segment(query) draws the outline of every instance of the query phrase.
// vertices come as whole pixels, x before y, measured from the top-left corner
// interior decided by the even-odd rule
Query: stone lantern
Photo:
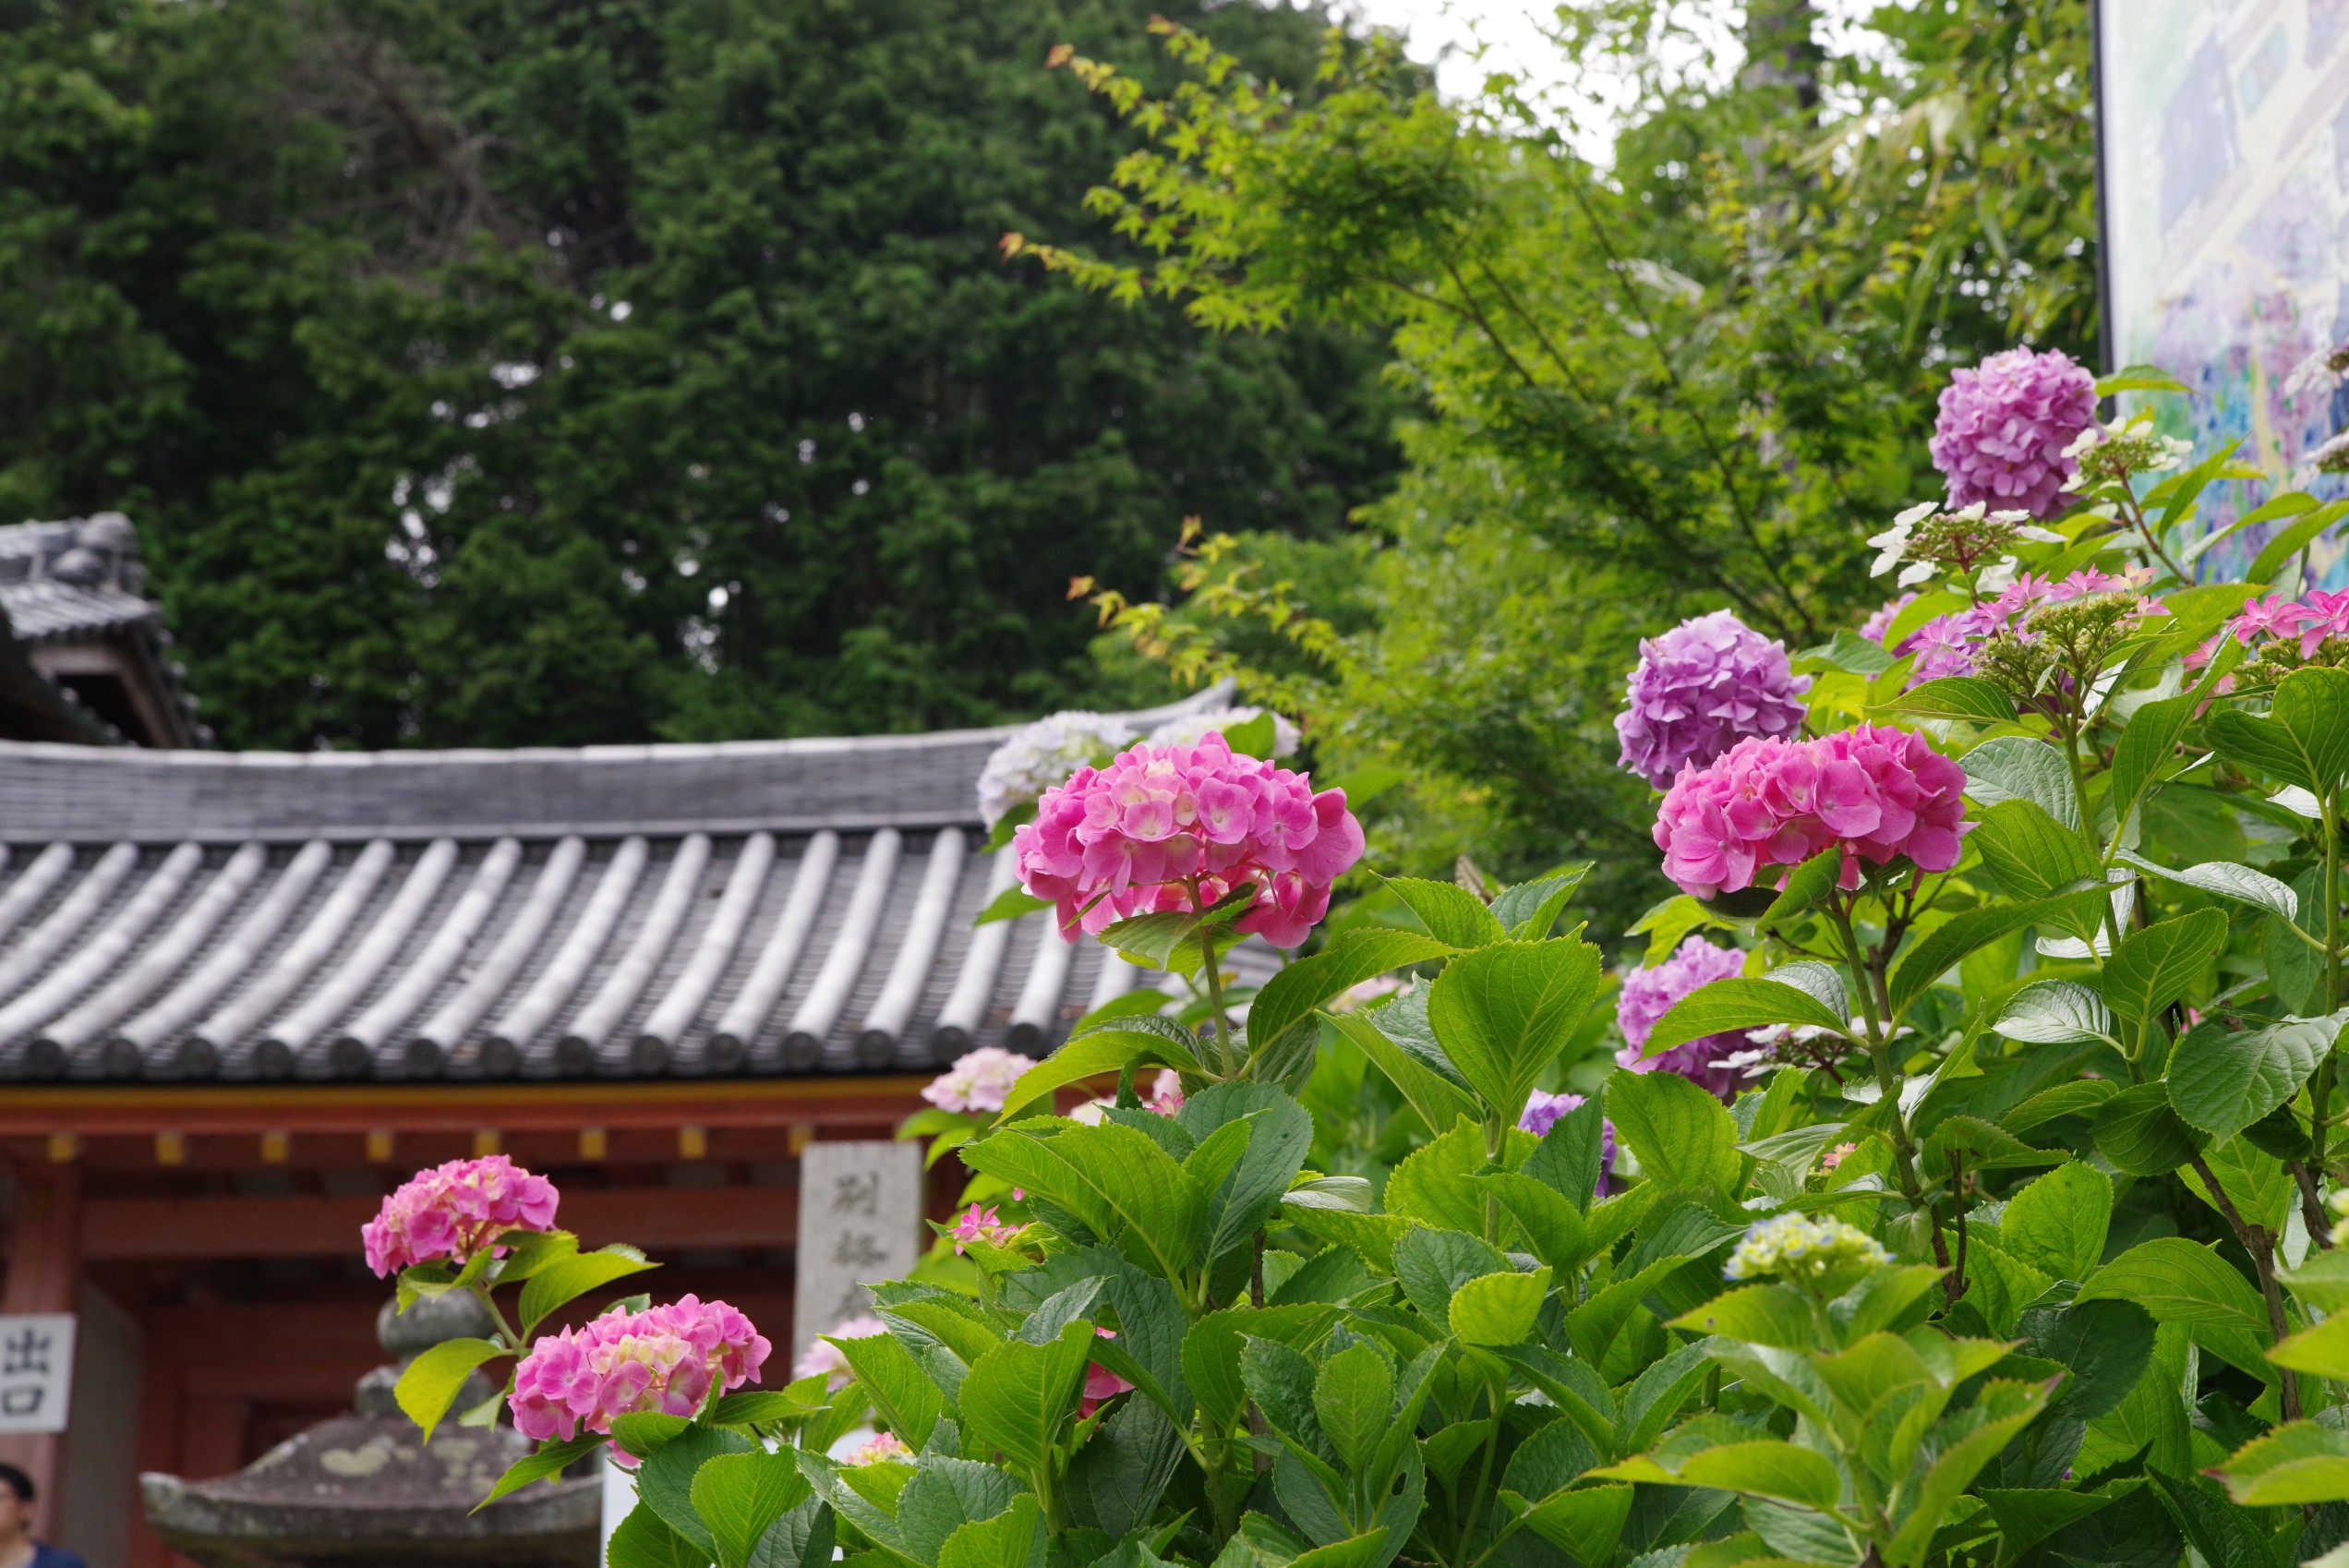
[[[140,1478],[150,1525],[171,1547],[208,1568],[594,1568],[598,1562],[601,1480],[594,1474],[536,1483],[476,1513],[472,1510],[501,1473],[533,1445],[510,1427],[462,1428],[452,1416],[493,1392],[477,1371],[428,1444],[392,1396],[398,1371],[419,1352],[448,1339],[488,1333],[487,1314],[470,1296],[451,1295],[397,1314],[390,1302],[378,1314],[379,1341],[395,1364],[377,1367],[358,1381],[355,1412],[319,1423],[281,1443],[236,1475],[199,1482],[151,1472]]]

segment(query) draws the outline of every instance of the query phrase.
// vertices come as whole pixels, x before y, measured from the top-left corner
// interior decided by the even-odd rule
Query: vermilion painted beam
[[[360,1225],[375,1216],[380,1200],[368,1197],[219,1197],[84,1200],[79,1209],[82,1258],[92,1260],[205,1260],[337,1255],[358,1251]],[[615,1240],[651,1244],[664,1250],[706,1247],[784,1247],[796,1241],[798,1193],[794,1187],[728,1187],[724,1188],[576,1189],[563,1193],[558,1221],[591,1248]]]
[[[771,1126],[844,1127],[891,1123],[924,1106],[918,1092],[930,1080],[923,1075],[856,1078],[471,1085],[366,1084],[326,1086],[11,1086],[0,1102],[0,1137],[151,1135],[157,1132],[257,1134],[288,1129],[369,1131],[569,1130],[594,1125],[608,1128]]]

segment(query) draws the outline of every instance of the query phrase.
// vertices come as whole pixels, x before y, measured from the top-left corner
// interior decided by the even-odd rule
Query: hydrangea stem
[[[1237,1078],[1239,1065],[1235,1058],[1223,996],[1220,966],[1211,928],[1202,923],[1196,931],[1202,961],[1202,974],[1208,994],[1218,1050],[1225,1078]],[[1195,890],[1194,904],[1199,900]]]
[[[1883,1102],[1890,1106],[1890,1132],[1897,1177],[1902,1192],[1913,1208],[1923,1210],[1930,1216],[1934,1260],[1946,1271],[1952,1267],[1938,1210],[1927,1201],[1916,1169],[1915,1151],[1899,1102],[1900,1079],[1891,1056],[1888,1035],[1889,1019],[1880,1023],[1873,971],[1856,935],[1850,918],[1856,895],[1831,897],[1825,904],[1859,995],[1866,1043]],[[1963,1289],[1963,1281],[1951,1275],[1943,1281],[1946,1299],[1954,1303]]]

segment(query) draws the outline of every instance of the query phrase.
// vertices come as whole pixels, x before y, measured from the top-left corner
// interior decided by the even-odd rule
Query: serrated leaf
[[[1452,959],[1429,990],[1428,1018],[1446,1053],[1488,1107],[1514,1119],[1539,1077],[1580,1028],[1597,990],[1602,959],[1593,945],[1571,938],[1536,943],[1500,942]]]
[[[2160,1322],[2177,1322],[2192,1327],[2246,1331],[2264,1337],[2267,1330],[2265,1309],[2258,1289],[2214,1252],[2184,1237],[2167,1236],[2138,1244],[2098,1270],[2078,1292],[2076,1301],[2113,1299],[2135,1303]]]
[[[2102,871],[2097,858],[2077,834],[2030,799],[2007,799],[1985,809],[1968,844],[1981,853],[1984,865],[2011,898],[2045,899],[2082,883],[2102,881]]]
[[[2315,1019],[2292,1019],[2239,1031],[2229,1031],[2223,1018],[2211,1017],[2187,1031],[2174,1048],[2166,1075],[2170,1101],[2186,1122],[2220,1140],[2231,1138],[2291,1098],[2333,1045],[2349,1013]]]
[[[423,1429],[423,1441],[427,1441],[474,1369],[487,1361],[506,1353],[494,1342],[468,1337],[442,1341],[419,1353],[398,1378],[393,1393],[402,1410]]]
[[[1689,1080],[1666,1072],[1637,1074],[1618,1071],[1608,1082],[1608,1104],[1619,1139],[1634,1152],[1649,1180],[1668,1188],[1677,1188],[1729,1193],[1734,1191],[1742,1171],[1735,1122],[1717,1099]]]
[[[717,1455],[705,1460],[693,1477],[690,1492],[693,1506],[714,1538],[717,1568],[748,1568],[753,1551],[768,1528],[789,1510],[811,1495],[812,1489],[789,1453],[755,1449],[747,1453]]]
[[[1538,879],[1512,886],[1495,897],[1490,910],[1512,939],[1536,941],[1548,938],[1557,920],[1591,870],[1591,862],[1579,862]]]
[[[1988,681],[1973,677],[1946,677],[1924,681],[1880,706],[1886,709],[1928,718],[1954,718],[1980,724],[2012,723],[2017,716],[2012,702],[2001,689]]]
[[[2151,1083],[2130,1086],[2109,1097],[2098,1112],[2091,1133],[2098,1151],[2119,1170],[2136,1176],[2165,1175],[2189,1161],[2207,1140],[2186,1126],[2171,1104],[2165,1084]]]
[[[2003,1037],[2035,1043],[2058,1043],[2086,1041],[2113,1042],[2116,1023],[2102,999],[2094,990],[2070,981],[2043,981],[2028,985],[2012,997],[2001,1017],[1991,1027]]]
[[[1449,1323],[1452,1333],[1463,1344],[1493,1346],[1524,1342],[1530,1334],[1551,1278],[1551,1270],[1547,1265],[1530,1273],[1495,1273],[1470,1280],[1455,1292],[1450,1304]]]
[[[2106,964],[2101,978],[2104,1001],[2119,1018],[2142,1025],[2187,995],[2210,959],[2226,939],[2227,921],[2221,913],[2207,908],[2127,934]]]
[[[2078,811],[2068,768],[2060,751],[2044,742],[2029,737],[2010,736],[1988,739],[1958,759],[1969,781],[1965,792],[1986,808],[2013,798],[2034,802],[2063,827],[2078,832]]]
[[[524,1286],[518,1306],[523,1332],[528,1335],[546,1316],[578,1297],[617,1280],[657,1267],[635,1248],[616,1244],[593,1252],[566,1258],[534,1275]]]
[[[1889,982],[1890,1002],[1896,1015],[1903,1014],[1946,971],[1970,953],[2011,932],[2042,923],[2100,919],[2099,907],[2107,896],[2102,889],[2091,888],[2072,894],[2016,903],[1999,903],[1958,914],[1925,935],[1900,960]]]
[[[1402,967],[1449,956],[1453,947],[1435,938],[1389,927],[1349,930],[1321,951],[1287,965],[1267,982],[1249,1005],[1251,1038],[1273,1039],[1330,1000],[1357,983]]]
[[[1687,1042],[1715,1034],[1782,1023],[1819,1027],[1842,1034],[1849,1032],[1849,1019],[1826,1008],[1809,990],[1771,978],[1748,979],[1734,977],[1712,982],[1681,998],[1652,1029],[1643,1054],[1653,1056]]]
[[[571,1441],[548,1444],[514,1462],[470,1512],[474,1513],[535,1481],[559,1477],[561,1472],[602,1445],[605,1440],[596,1434],[585,1434]]]
[[[2059,1280],[2083,1281],[2094,1271],[2102,1254],[2114,1202],[2111,1178],[2090,1165],[2070,1162],[2031,1181],[2009,1200],[1998,1228],[2003,1247],[2019,1258]]]
[[[1383,878],[1382,886],[1391,892],[1427,926],[1430,935],[1450,949],[1477,948],[1505,939],[1508,934],[1486,902],[1460,885],[1412,877]]]
[[[2119,851],[2114,858],[2146,874],[2197,888],[2271,911],[2288,921],[2297,918],[2297,898],[2287,885],[2248,866],[2221,862],[2203,862],[2182,870],[2162,866],[2127,851]]]
[[[1031,895],[1016,884],[1003,889],[972,919],[973,927],[1004,921],[1016,920],[1031,913],[1054,908],[1052,901]]]

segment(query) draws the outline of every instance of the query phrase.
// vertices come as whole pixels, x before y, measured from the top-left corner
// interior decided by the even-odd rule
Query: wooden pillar
[[[18,1166],[16,1215],[6,1239],[5,1288],[0,1288],[0,1313],[78,1311],[82,1281],[78,1236],[82,1171],[75,1163]],[[38,1490],[34,1533],[44,1538],[54,1530],[61,1486],[62,1434],[0,1435],[0,1459],[16,1465],[32,1478]]]

